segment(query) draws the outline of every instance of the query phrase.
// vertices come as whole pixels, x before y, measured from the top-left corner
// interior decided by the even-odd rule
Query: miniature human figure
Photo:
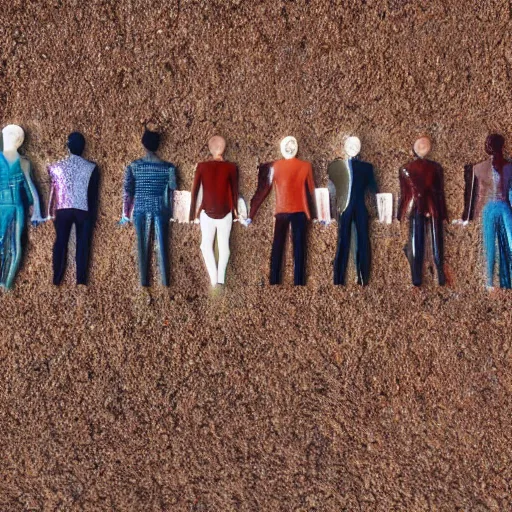
[[[437,163],[425,158],[431,149],[431,142],[428,137],[422,136],[414,143],[414,151],[416,158],[400,169],[399,176],[401,194],[397,217],[400,222],[407,214],[409,218],[410,232],[409,245],[404,249],[411,266],[412,281],[415,287],[422,284],[425,243],[425,232],[427,223],[431,233],[434,261],[437,269],[439,285],[444,285],[446,280],[443,263],[443,221],[447,220],[447,215],[444,192],[443,168]]]
[[[226,146],[226,140],[220,136],[214,136],[208,141],[208,146],[213,159],[208,161],[202,162],[197,165],[191,196],[191,204],[189,218],[191,222],[195,220],[198,210],[202,237],[201,250],[212,286],[224,285],[226,270],[230,255],[230,236],[233,220],[237,218],[238,190],[238,170],[236,164],[224,160],[223,156]],[[214,246],[215,236],[217,236],[219,259],[217,264],[214,253]],[[198,209],[196,205],[199,192],[202,187],[202,200]]]
[[[477,164],[465,166],[465,205],[462,219],[463,225],[476,218],[482,216],[484,249],[486,257],[486,268],[487,288],[492,291],[494,284],[494,274],[496,259],[496,243],[499,251],[499,279],[501,288],[511,288],[512,244],[512,209],[510,199],[512,183],[512,164],[505,159],[503,151],[505,141],[502,135],[496,134],[490,134],[485,141],[485,151],[491,157],[486,160]]]
[[[308,202],[314,197],[315,189],[311,163],[295,158],[298,151],[298,141],[293,137],[287,135],[281,142],[280,146],[283,159],[270,163],[259,165],[258,188],[251,201],[250,213],[246,224],[251,223],[260,206],[274,184],[276,198],[274,237],[271,255],[270,285],[281,283],[281,270],[287,233],[291,222],[292,231],[294,258],[294,285],[306,285],[305,269],[306,265],[306,238],[307,220],[311,218],[310,210]]]
[[[155,154],[160,144],[160,134],[146,129],[141,141],[147,152],[143,158],[134,161],[127,166],[125,173],[123,215],[121,224],[128,222],[132,218],[137,234],[140,278],[141,286],[149,286],[149,259],[151,232],[153,224],[158,247],[159,262],[162,285],[168,286],[168,245],[169,223],[172,217],[172,193],[177,188],[176,177],[176,169],[173,164],[162,160]]]
[[[11,289],[22,257],[22,246],[21,239],[25,224],[25,216],[29,206],[33,207],[32,222],[35,225],[45,220],[41,217],[39,198],[31,176],[31,166],[29,160],[19,155],[18,148],[23,144],[25,135],[23,129],[16,125],[8,125],[2,130],[3,140],[3,150],[0,157],[0,286]]]
[[[369,280],[371,258],[368,225],[368,213],[365,202],[365,197],[367,190],[376,195],[377,188],[372,165],[356,158],[361,149],[361,141],[356,137],[348,137],[345,142],[346,159],[336,159],[328,165],[329,189],[335,207],[332,216],[338,218],[338,242],[334,267],[334,285],[345,285],[345,276],[349,255],[352,224],[356,226],[356,260],[357,280],[358,284],[367,285]]]
[[[63,279],[66,267],[68,242],[73,224],[76,228],[76,282],[83,285],[87,285],[89,257],[92,234],[96,218],[99,181],[99,172],[96,164],[81,157],[85,147],[85,138],[80,132],[74,132],[69,135],[67,142],[69,156],[65,159],[49,165],[48,170],[51,182],[48,217],[53,218],[56,232],[56,238],[53,250],[53,283],[58,286]]]

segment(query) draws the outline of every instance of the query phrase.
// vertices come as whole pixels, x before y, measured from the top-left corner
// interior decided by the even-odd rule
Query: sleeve
[[[254,195],[251,200],[250,205],[250,209],[249,218],[253,219],[261,205],[270,192],[272,185],[272,163],[265,163],[258,166],[258,184],[257,189]]]
[[[239,187],[239,174],[238,167],[234,166],[232,171],[230,174],[230,183],[232,195],[232,199],[233,209],[237,218],[238,216],[238,209]]]
[[[125,171],[125,174],[123,188],[123,217],[127,218],[131,217],[134,205],[135,185],[135,179],[131,165],[128,165]]]
[[[54,218],[56,213],[56,196],[55,183],[52,176],[51,172],[51,168],[48,166],[47,170],[49,175],[50,181],[50,187],[48,204],[47,217]]]
[[[474,172],[474,166],[470,164],[464,166],[464,209],[462,215],[462,221],[468,221],[473,220],[474,216],[475,206],[476,199],[478,191],[478,181]]]
[[[193,222],[196,216],[197,202],[197,198],[201,184],[201,172],[199,164],[196,169],[194,180],[191,193],[191,200],[189,216],[189,221]]]
[[[401,221],[406,210],[409,204],[412,199],[412,191],[406,168],[401,168],[399,172],[400,193],[400,197],[397,212],[397,220]]]
[[[437,184],[436,191],[438,200],[439,212],[438,211],[439,216],[439,220],[443,220],[448,221],[447,209],[446,204],[444,189],[444,178],[442,166],[438,165],[437,170]]]
[[[99,183],[100,179],[98,166],[95,166],[90,178],[89,182],[87,195],[88,197],[88,208],[94,223],[97,217],[99,196]]]

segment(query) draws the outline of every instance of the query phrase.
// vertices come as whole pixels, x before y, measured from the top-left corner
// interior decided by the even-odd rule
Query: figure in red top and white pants
[[[208,146],[214,160],[202,162],[197,165],[191,196],[190,222],[196,220],[196,205],[199,192],[202,187],[202,201],[200,207],[200,224],[202,236],[201,249],[212,286],[219,284],[224,284],[226,270],[230,255],[229,241],[233,220],[237,218],[238,188],[238,170],[236,164],[224,161],[223,156],[226,145],[225,139],[219,136],[215,136],[210,139]],[[214,243],[216,234],[217,238],[219,255],[218,266],[215,259],[214,250]]]

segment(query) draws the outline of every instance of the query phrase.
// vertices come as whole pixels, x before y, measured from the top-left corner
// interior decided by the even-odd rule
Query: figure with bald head
[[[306,234],[308,221],[311,217],[309,205],[315,193],[315,188],[311,163],[297,158],[298,143],[295,137],[287,136],[281,140],[280,147],[283,158],[274,162],[259,164],[258,188],[251,201],[251,208],[247,223],[250,224],[256,213],[273,186],[276,194],[274,236],[271,255],[270,285],[281,284],[282,272],[282,264],[286,240],[290,225],[292,233],[294,260],[294,284],[302,286],[306,284]]]
[[[22,234],[25,227],[26,214],[31,205],[33,209],[32,222],[36,224],[45,220],[41,217],[40,206],[37,191],[31,177],[31,168],[30,161],[19,154],[18,149],[23,144],[25,135],[23,129],[17,125],[8,125],[2,130],[3,146],[0,158],[0,286],[8,289],[12,288],[16,274],[20,264],[22,255]]]
[[[431,150],[432,144],[429,136],[422,136],[415,141],[413,148],[415,158],[401,168],[399,172],[400,190],[400,200],[397,217],[399,221],[409,219],[409,241],[404,250],[409,260],[413,285],[418,286],[422,285],[426,229],[430,231],[434,261],[437,271],[439,285],[444,285],[446,281],[444,269],[443,228],[443,222],[447,220],[447,213],[445,200],[443,170],[440,164],[426,158]]]
[[[483,230],[484,251],[486,259],[486,285],[489,290],[494,289],[494,277],[497,260],[496,255],[496,245],[499,253],[498,272],[500,288],[511,288],[512,256],[512,210],[510,201],[512,184],[512,165],[504,156],[505,139],[501,134],[493,133],[486,138],[484,148],[489,158],[476,164],[465,166],[465,205],[462,220],[463,224],[467,224],[471,220],[481,217]]]
[[[334,285],[345,285],[345,275],[349,257],[352,226],[355,225],[356,237],[356,264],[357,282],[361,285],[367,285],[369,281],[371,257],[368,226],[369,218],[365,200],[367,192],[377,193],[377,186],[372,165],[357,158],[361,149],[361,140],[357,137],[351,136],[346,138],[344,146],[344,157],[335,159],[328,166],[329,188],[332,207],[332,217],[338,219],[338,239],[336,255],[334,263]]]
[[[225,277],[230,255],[230,237],[233,221],[237,218],[238,190],[238,169],[236,164],[224,160],[223,156],[226,148],[226,140],[217,134],[209,139],[208,146],[212,159],[197,164],[191,195],[190,222],[195,221],[198,215],[202,234],[201,250],[210,281],[212,287],[225,284]],[[218,263],[215,258],[214,248],[215,238],[217,238],[218,254]],[[201,194],[201,200],[197,200]]]

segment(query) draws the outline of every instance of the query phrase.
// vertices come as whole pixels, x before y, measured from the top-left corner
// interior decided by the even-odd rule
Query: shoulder
[[[337,172],[335,171],[339,170],[343,163],[342,159],[338,158],[336,158],[328,164],[327,168],[327,172],[330,173]]]
[[[372,172],[373,170],[373,165],[369,163],[362,160],[357,160],[357,159],[353,161],[354,168],[355,167],[356,167],[366,172]]]
[[[20,156],[20,166],[21,166],[23,170],[30,170],[31,168],[31,164],[30,160],[26,157],[24,156]]]

